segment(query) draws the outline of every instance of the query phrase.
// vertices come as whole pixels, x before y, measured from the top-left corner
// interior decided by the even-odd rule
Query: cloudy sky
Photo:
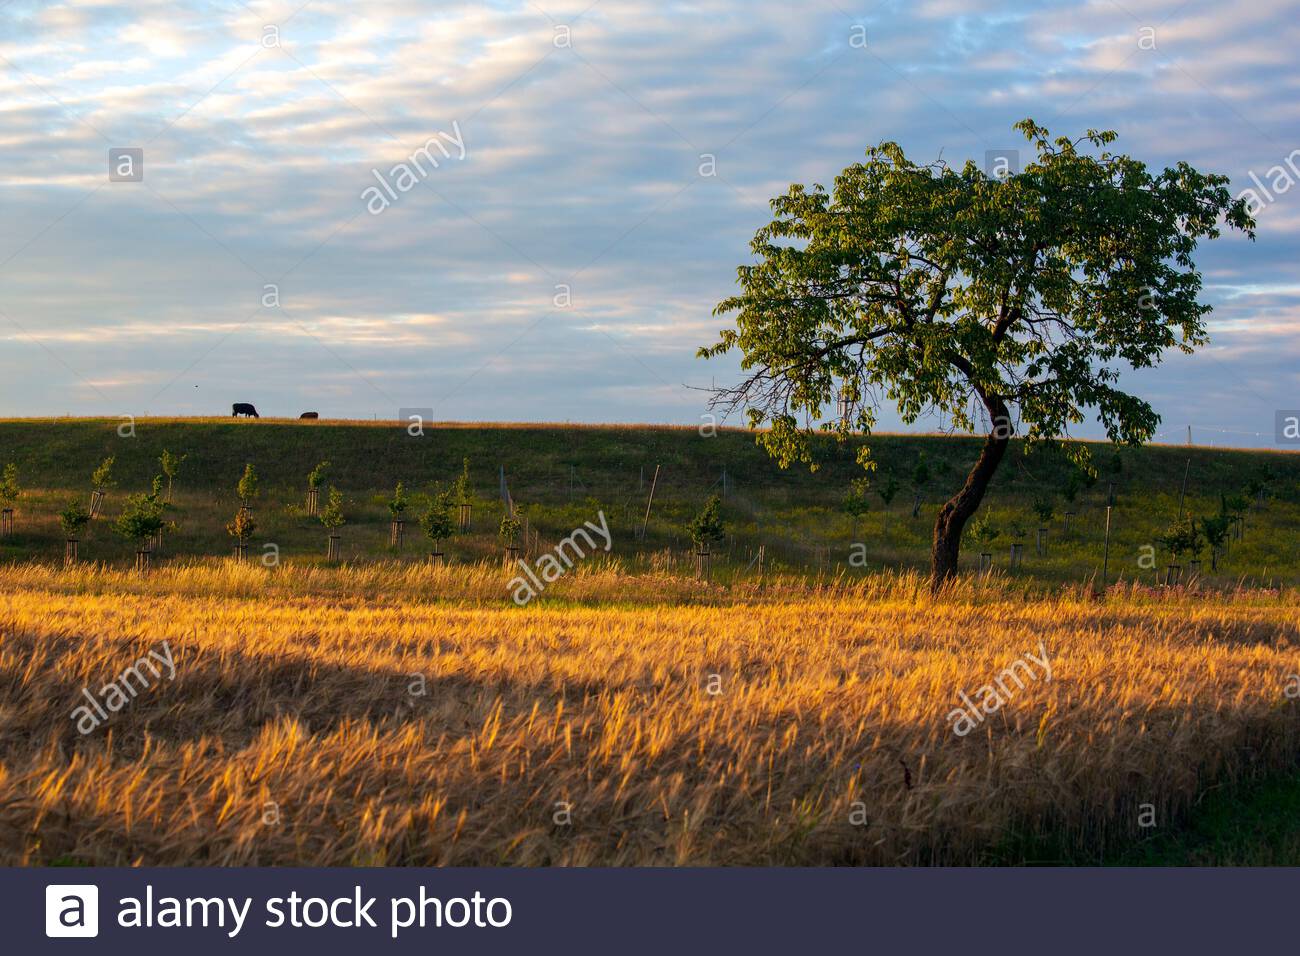
[[[1010,125],[1028,115],[1058,134],[1114,127],[1122,149],[1160,166],[1183,159],[1248,187],[1300,147],[1300,21],[1295,0],[1228,4],[1211,0],[1061,0],[1054,2],[783,0],[452,2],[308,0],[157,0],[0,3],[0,415],[224,413],[235,400],[254,401],[263,414],[393,418],[405,406],[454,420],[698,422],[705,405],[698,387],[734,379],[736,364],[694,358],[720,327],[711,308],[729,292],[769,199],[794,182],[827,182],[872,143],[893,138],[915,158],[959,161],[1018,144]],[[1207,298],[1215,307],[1212,348],[1128,380],[1161,411],[1173,441],[1192,423],[1197,442],[1271,446],[1275,411],[1300,405],[1300,188],[1276,195],[1259,214],[1259,241],[1223,240],[1201,251]],[[109,182],[109,149],[143,149],[143,180]],[[440,141],[418,182],[395,183],[387,172],[433,138]]]

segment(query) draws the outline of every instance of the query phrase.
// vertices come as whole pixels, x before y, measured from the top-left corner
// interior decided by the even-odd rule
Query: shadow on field
[[[171,648],[177,666],[174,680],[168,680],[168,668],[160,665],[161,675],[142,691],[132,677],[137,694],[87,735],[79,733],[73,713],[88,703],[86,689],[103,704],[102,689],[147,652],[137,642],[95,643],[95,657],[87,659],[89,644],[75,636],[20,633],[7,635],[0,660],[0,703],[6,715],[0,726],[0,751],[11,757],[34,754],[51,746],[71,752],[101,750],[110,731],[114,756],[133,760],[142,752],[146,735],[171,744],[217,736],[225,746],[246,746],[267,724],[289,716],[317,735],[352,721],[368,721],[380,727],[421,720],[432,734],[474,733],[500,700],[506,714],[527,713],[535,703],[554,708],[555,693],[548,688],[384,668],[349,667],[278,655],[274,657],[180,645]],[[571,697],[608,690],[597,683],[566,682],[566,695]]]

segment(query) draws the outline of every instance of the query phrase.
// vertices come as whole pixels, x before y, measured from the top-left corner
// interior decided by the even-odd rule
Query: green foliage
[[[725,412],[742,412],[758,441],[783,468],[800,461],[814,468],[815,429],[833,433],[841,442],[873,428],[877,411],[871,402],[852,403],[852,415],[827,416],[841,396],[888,395],[906,424],[937,412],[959,429],[988,432],[987,454],[970,474],[959,505],[936,516],[932,571],[934,585],[956,570],[955,532],[975,512],[1014,432],[1032,445],[1059,445],[1072,426],[1096,418],[1112,441],[1138,445],[1154,436],[1160,419],[1147,401],[1119,389],[1120,369],[1153,367],[1173,348],[1190,353],[1207,341],[1201,276],[1192,259],[1201,239],[1217,239],[1225,225],[1253,237],[1255,224],[1244,199],[1232,198],[1229,176],[1200,173],[1184,161],[1155,174],[1137,159],[1109,152],[1114,132],[1089,130],[1080,139],[1058,138],[1027,118],[1016,125],[1036,152],[1021,172],[1002,178],[991,177],[973,159],[956,169],[942,160],[919,166],[894,142],[883,142],[836,176],[833,187],[794,185],[770,203],[775,216],[751,240],[753,263],[738,267],[739,293],[720,302],[714,314],[734,316],[735,325],[698,353],[706,359],[739,350],[744,380],[714,395]],[[1065,453],[1081,463],[1085,447],[1067,439]]]
[[[164,449],[159,459],[160,465],[170,484],[179,474],[181,466],[188,455],[174,455],[166,449]]]
[[[706,503],[704,507],[688,524],[686,529],[692,541],[698,546],[721,541],[725,536],[725,529],[721,515],[721,498],[717,495],[713,495]]]
[[[1215,553],[1221,552],[1226,543],[1231,526],[1232,518],[1226,514],[1222,514],[1203,518],[1200,523],[1201,531],[1207,543]]]
[[[324,481],[327,472],[331,465],[330,461],[326,460],[318,463],[308,475],[308,484],[310,489],[318,489]]]
[[[90,514],[79,501],[74,499],[70,504],[59,513],[59,524],[66,538],[78,538],[90,521]]]
[[[876,489],[878,495],[882,500],[886,508],[888,508],[896,496],[899,490],[898,482],[890,475],[885,482],[885,483]]]
[[[136,543],[137,547],[161,531],[164,525],[161,503],[154,494],[138,493],[127,497],[124,509],[114,523],[114,530],[121,536]]]
[[[956,169],[941,161],[917,166],[896,143],[883,142],[836,177],[833,190],[796,184],[771,203],[775,216],[750,243],[758,262],[738,268],[740,292],[717,305],[715,315],[735,314],[737,324],[699,354],[709,358],[739,349],[750,377],[722,397],[730,408],[743,408],[751,427],[769,426],[757,439],[783,466],[810,459],[807,420],[845,437],[852,431],[870,432],[876,416],[870,404],[859,405],[856,416],[827,421],[824,413],[843,393],[887,392],[909,424],[931,409],[945,413],[958,428],[977,429],[970,400],[976,397],[995,421],[1017,421],[1030,443],[1051,443],[1093,408],[1112,440],[1138,444],[1154,435],[1159,418],[1147,402],[1116,389],[1118,362],[1141,368],[1157,363],[1167,349],[1192,350],[1206,341],[1201,275],[1191,259],[1201,239],[1218,237],[1223,224],[1253,237],[1254,222],[1243,199],[1233,199],[1228,176],[1200,173],[1184,162],[1154,174],[1139,160],[1109,152],[1114,132],[1089,130],[1081,139],[1056,138],[1029,119],[1016,125],[1037,151],[1020,174],[992,178],[973,160]]]
[[[226,525],[227,533],[238,540],[241,544],[245,543],[255,531],[257,526],[251,514],[248,510],[241,508],[236,514],[232,522]]]
[[[1001,530],[992,520],[989,514],[985,513],[976,517],[968,527],[968,531],[975,540],[985,547],[990,546],[1001,534]]]
[[[440,542],[454,536],[458,530],[452,516],[452,499],[454,491],[435,492],[428,508],[420,519],[421,530],[434,544],[436,550]]]
[[[930,468],[925,458],[924,451],[919,456],[912,473],[912,483],[914,490],[919,491],[924,488],[930,478]]]
[[[1013,519],[1008,527],[1008,532],[1011,538],[1015,541],[1020,541],[1026,537],[1027,532],[1018,520]]]
[[[1072,468],[1067,479],[1063,494],[1067,502],[1074,504],[1081,491],[1090,489],[1096,485],[1098,479],[1096,470],[1089,465],[1082,468],[1078,467]]]
[[[251,463],[247,463],[242,476],[237,485],[237,495],[244,504],[257,497],[259,490],[259,480],[255,466]]]
[[[0,475],[0,501],[10,506],[21,496],[22,491],[19,479],[19,473],[17,465],[11,462],[5,465],[3,471]]]
[[[319,518],[322,524],[331,531],[343,525],[346,519],[343,513],[343,497],[340,491],[335,487],[331,486],[329,490],[327,506],[321,511]]]
[[[1261,503],[1267,498],[1271,490],[1271,486],[1275,476],[1269,466],[1264,466],[1247,481],[1243,489],[1243,493],[1249,500]]]
[[[455,481],[452,489],[457,504],[466,504],[471,502],[471,495],[469,483],[469,469],[470,459],[466,456],[463,460],[462,471]]]
[[[502,542],[508,546],[512,547],[521,529],[521,521],[513,514],[508,512],[502,516],[498,531],[498,536]]]
[[[859,478],[852,481],[844,499],[842,506],[845,513],[855,519],[865,516],[870,510],[870,502],[868,497],[869,483],[866,479]]]
[[[1249,509],[1249,499],[1241,495],[1221,495],[1221,513],[1235,519],[1243,517]]]
[[[402,517],[408,507],[408,502],[403,483],[399,481],[396,485],[392,498],[387,501],[386,505],[393,520],[396,520]]]
[[[1041,495],[1035,497],[1032,503],[1032,509],[1040,521],[1040,525],[1045,526],[1053,519],[1055,513],[1054,504],[1050,497],[1045,495]]]
[[[109,456],[103,460],[99,466],[92,472],[92,487],[98,491],[106,491],[112,488],[115,484],[113,476],[113,469],[115,461],[115,456]]]
[[[1194,557],[1204,548],[1201,533],[1202,526],[1187,515],[1183,515],[1174,521],[1164,533],[1157,537],[1157,541],[1177,560],[1182,554],[1189,554]]]

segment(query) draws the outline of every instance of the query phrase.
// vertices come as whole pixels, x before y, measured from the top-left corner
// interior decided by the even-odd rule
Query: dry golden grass
[[[122,864],[794,864],[974,862],[1016,834],[1055,833],[1084,848],[1117,845],[1136,836],[1137,805],[1150,802],[1167,821],[1210,784],[1292,765],[1300,724],[1283,688],[1296,667],[1297,596],[1156,599],[1116,593],[1102,603],[1071,594],[1037,599],[966,585],[933,600],[910,578],[873,578],[853,587],[709,593],[706,604],[680,605],[694,586],[666,576],[630,579],[607,567],[576,574],[528,609],[508,605],[500,568],[266,569],[211,564],[165,568],[146,580],[90,566],[70,573],[40,565],[0,567],[0,862]],[[177,676],[143,693],[99,729],[83,737],[69,718],[84,687],[97,689],[165,639],[175,654]],[[1031,683],[976,733],[959,739],[945,719],[959,690],[973,690],[1042,641],[1052,660],[1053,680]],[[721,694],[707,693],[713,674],[721,675]]]

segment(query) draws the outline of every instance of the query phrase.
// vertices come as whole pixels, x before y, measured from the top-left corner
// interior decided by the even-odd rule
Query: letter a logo
[[[59,884],[46,886],[46,937],[96,937],[98,933],[98,887],[94,885],[66,885]]]

